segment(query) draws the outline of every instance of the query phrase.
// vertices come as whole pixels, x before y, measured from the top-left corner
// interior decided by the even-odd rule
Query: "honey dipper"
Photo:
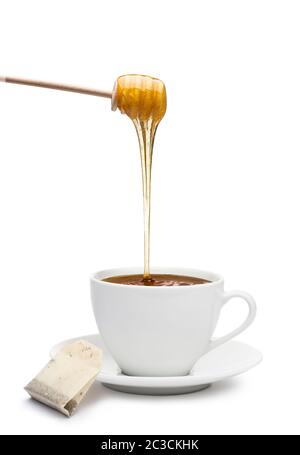
[[[115,83],[113,91],[108,91],[74,85],[45,81],[17,77],[5,76],[0,76],[0,82],[38,87],[78,93],[106,98],[110,98],[111,102],[112,110],[120,109],[122,113],[127,113],[132,119],[132,112],[127,112],[126,108],[130,102],[130,107],[138,105],[148,115],[152,114],[160,120],[164,115],[166,106],[165,95],[165,90],[163,84],[158,79],[142,75],[128,75],[120,76]],[[153,90],[157,93],[162,94],[162,101],[160,96],[154,102],[150,100],[148,96],[149,90]],[[137,90],[132,92],[132,88]]]

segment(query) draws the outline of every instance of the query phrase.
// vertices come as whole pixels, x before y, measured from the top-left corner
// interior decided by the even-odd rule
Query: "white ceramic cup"
[[[169,268],[153,268],[151,273],[166,273],[199,277],[211,281],[210,283],[187,286],[157,287],[126,285],[101,281],[102,279],[113,276],[143,273],[142,268],[122,268],[103,271],[95,273],[91,278],[91,292],[94,315],[100,332],[108,349],[124,374],[138,376],[175,376],[188,374],[199,357],[229,340],[246,329],[255,318],[256,306],[254,299],[248,294],[242,291],[224,292],[224,281],[222,277],[214,273],[195,269]],[[212,339],[221,309],[226,302],[235,297],[241,298],[248,304],[249,312],[245,321],[237,328],[228,334],[219,338]]]

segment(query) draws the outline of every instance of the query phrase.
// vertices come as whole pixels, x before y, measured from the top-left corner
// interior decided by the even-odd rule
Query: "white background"
[[[127,265],[141,265],[143,258],[141,176],[137,140],[131,122],[118,112],[111,112],[109,100],[68,93],[0,84],[0,187],[1,207],[0,268],[1,318],[1,433],[122,434],[279,434],[299,433],[299,334],[300,312],[299,289],[299,232],[300,62],[300,4],[296,1],[257,0],[247,1],[115,1],[0,1],[0,73],[59,81],[110,89],[118,75],[135,72],[159,76],[167,85],[168,111],[158,131],[153,165],[152,264],[189,266],[221,272],[226,278],[226,289],[241,288],[253,294],[257,300],[258,312],[256,322],[238,338],[260,349],[264,355],[263,363],[248,373],[198,393],[173,397],[146,397],[123,394],[95,385],[77,413],[70,420],[28,398],[23,387],[47,361],[50,347],[62,339],[96,332],[89,296],[89,275],[96,270]],[[247,310],[236,300],[224,310],[218,328],[219,335],[237,325]]]

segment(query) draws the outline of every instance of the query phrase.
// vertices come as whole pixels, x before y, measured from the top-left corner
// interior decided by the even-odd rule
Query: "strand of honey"
[[[126,75],[118,77],[113,91],[112,104],[112,110],[118,108],[122,113],[127,115],[133,122],[138,136],[140,151],[142,171],[143,191],[144,225],[144,279],[147,280],[151,279],[150,268],[150,219],[151,197],[151,179],[152,165],[153,147],[156,130],[166,111],[166,91],[164,83],[160,80],[149,76],[139,75]]]

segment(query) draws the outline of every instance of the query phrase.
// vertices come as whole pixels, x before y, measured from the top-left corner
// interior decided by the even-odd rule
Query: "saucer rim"
[[[256,358],[251,358],[248,362],[238,367],[227,369],[223,369],[219,375],[207,376],[200,375],[200,374],[191,370],[190,374],[183,376],[130,376],[122,374],[120,369],[112,373],[100,372],[97,376],[96,380],[100,381],[104,385],[108,384],[132,387],[161,387],[159,388],[177,387],[194,386],[214,383],[226,379],[245,373],[262,362],[263,358],[262,354],[259,350],[248,344],[237,340],[231,340],[226,343],[226,345],[233,344],[231,345],[237,344],[241,345],[245,348],[251,350],[253,354],[256,354]],[[101,334],[95,333],[67,339],[57,343],[50,349],[50,357],[53,359],[59,349],[69,342],[74,342],[80,339],[87,339],[97,336],[102,340]],[[105,348],[105,354],[112,357],[110,353]],[[214,350],[214,351],[219,349],[222,345]],[[210,350],[205,356],[210,354]]]

